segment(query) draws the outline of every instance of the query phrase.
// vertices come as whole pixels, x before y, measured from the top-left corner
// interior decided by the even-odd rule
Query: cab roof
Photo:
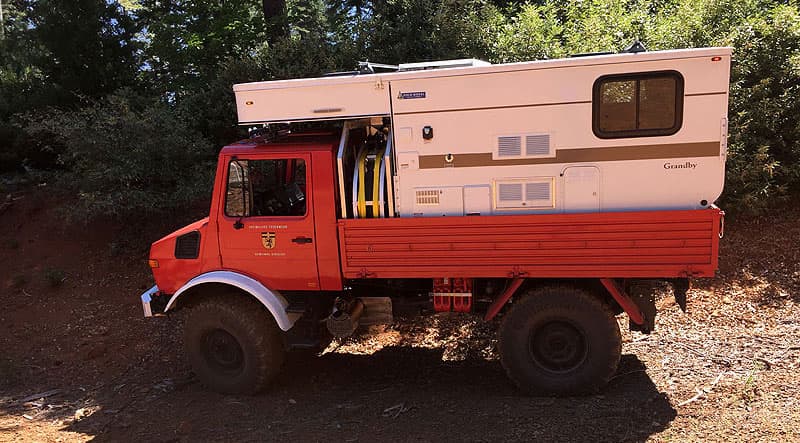
[[[339,134],[332,131],[326,132],[300,133],[295,133],[269,139],[262,137],[258,137],[241,140],[233,144],[223,147],[219,155],[239,155],[252,154],[258,152],[324,151],[332,151],[338,145],[339,139]]]

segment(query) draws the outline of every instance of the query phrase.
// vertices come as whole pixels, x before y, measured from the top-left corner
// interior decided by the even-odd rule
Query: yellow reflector
[[[159,266],[159,264],[157,260],[151,259],[149,261],[148,259],[149,266],[152,268],[158,268]]]

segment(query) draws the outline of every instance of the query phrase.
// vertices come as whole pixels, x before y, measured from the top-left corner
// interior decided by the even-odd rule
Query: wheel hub
[[[568,372],[580,366],[586,358],[588,351],[587,342],[582,332],[572,324],[565,321],[555,320],[546,323],[532,332],[529,342],[531,357],[539,366],[548,371],[559,373]]]
[[[234,336],[222,329],[215,329],[206,334],[203,341],[203,355],[210,366],[220,371],[230,373],[237,373],[242,369],[244,360],[244,353],[239,343]]]

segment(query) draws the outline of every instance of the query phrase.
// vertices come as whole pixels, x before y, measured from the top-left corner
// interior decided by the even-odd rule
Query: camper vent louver
[[[417,205],[440,205],[440,190],[416,190],[416,201]]]
[[[498,185],[498,197],[501,202],[518,202],[522,200],[522,183],[502,183]]]
[[[526,201],[550,201],[551,192],[550,188],[551,182],[535,182],[533,183],[527,183],[525,187],[526,197]]]
[[[521,147],[521,136],[502,136],[498,138],[498,157],[509,157],[520,156],[522,152]]]
[[[496,208],[510,210],[539,209],[554,208],[553,193],[553,179],[548,177],[526,180],[518,180],[506,182],[496,182]]]
[[[526,148],[526,156],[541,156],[550,154],[550,138],[549,134],[540,134],[536,135],[527,135],[525,144]]]

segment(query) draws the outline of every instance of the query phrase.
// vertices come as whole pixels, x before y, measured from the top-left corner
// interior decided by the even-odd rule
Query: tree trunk
[[[262,0],[262,7],[265,19],[267,25],[269,42],[272,43],[278,39],[287,36],[289,31],[286,13],[286,0]]]

